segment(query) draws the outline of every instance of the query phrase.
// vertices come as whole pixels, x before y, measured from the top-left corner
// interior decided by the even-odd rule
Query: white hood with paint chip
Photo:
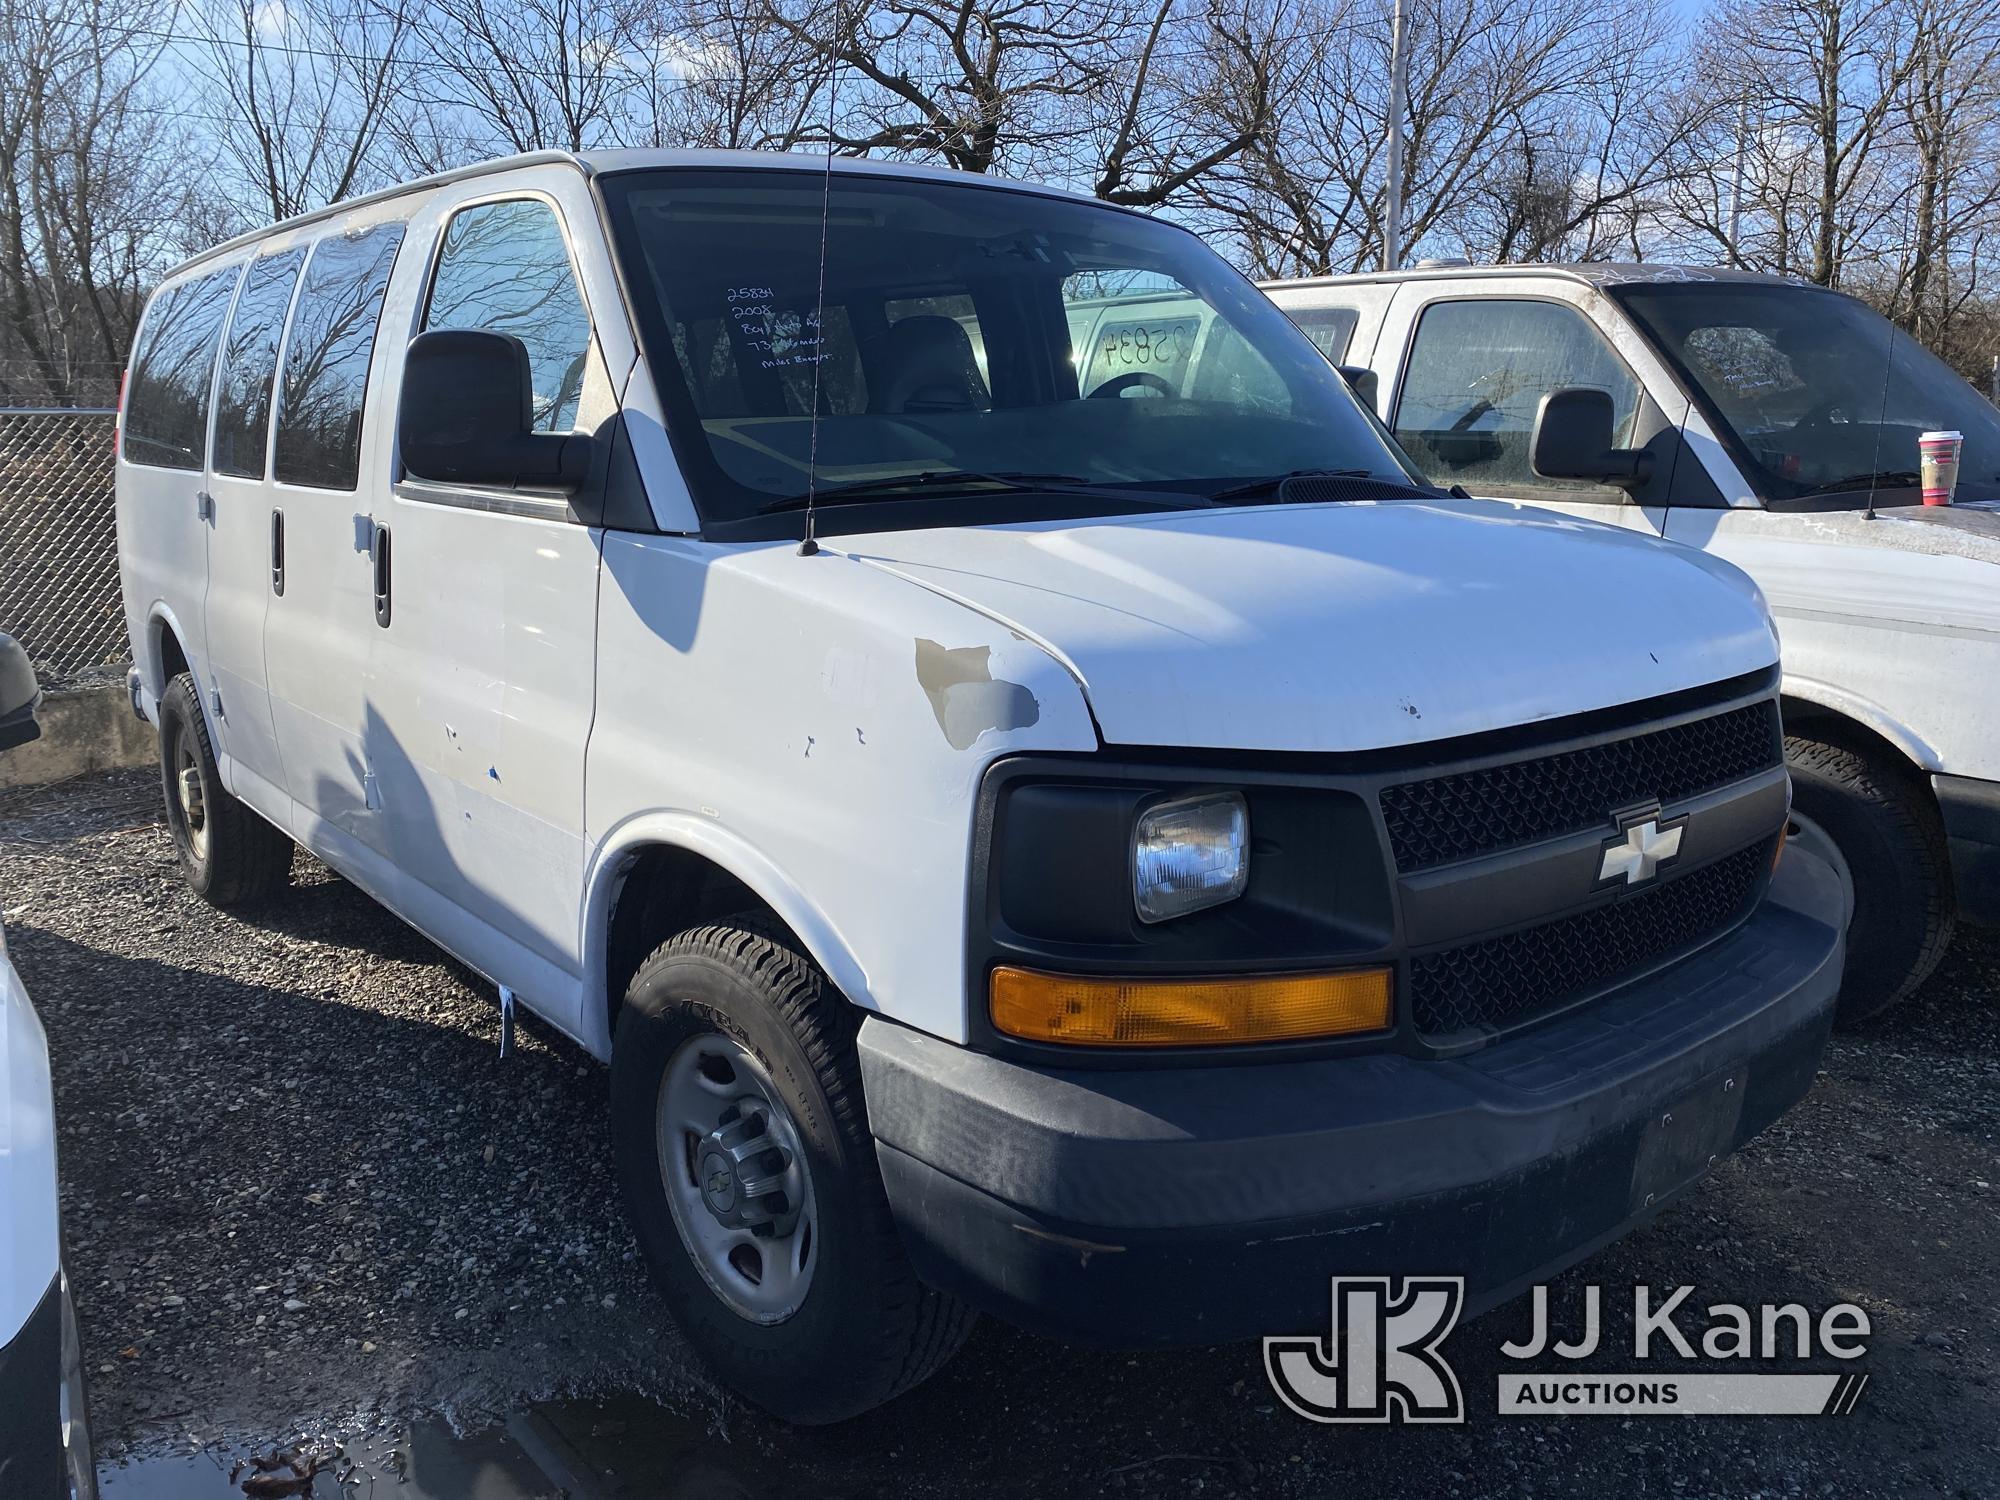
[[[1777,641],[1756,586],[1729,564],[1631,531],[1489,502],[1398,501],[1194,511],[1122,519],[910,531],[841,539],[830,546],[969,606],[1041,645],[1074,673],[1108,744],[1278,751],[1363,750],[1434,740],[1632,702],[1766,668],[1777,660]]]

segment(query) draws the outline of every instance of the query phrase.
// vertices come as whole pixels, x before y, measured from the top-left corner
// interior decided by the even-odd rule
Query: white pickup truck
[[[980,1308],[1049,1332],[1120,1343],[1215,1342],[1319,1324],[1332,1272],[1461,1275],[1473,1310],[1570,1263],[1645,1216],[1805,1093],[1830,1025],[1842,958],[1840,887],[1823,860],[1788,851],[1774,630],[1753,585],[1730,564],[1619,531],[1447,497],[1419,480],[1304,336],[1191,232],[1080,197],[889,163],[649,151],[515,159],[413,184],[232,241],[173,273],[144,312],[122,416],[117,519],[137,707],[160,728],[167,817],[189,882],[220,905],[281,885],[298,841],[611,1066],[613,1152],[638,1243],[686,1337],[730,1384],[788,1418],[824,1422],[882,1402],[940,1365]]]
[[[1832,860],[1851,887],[1852,915],[1842,1020],[1858,1020],[1911,993],[1939,962],[1957,919],[2000,921],[2000,423],[2000,412],[1937,359],[1856,300],[1797,280],[1677,266],[1441,266],[1402,273],[1267,283],[1265,290],[1374,400],[1381,418],[1432,482],[1664,536],[1736,562],[1763,588],[1782,633],[1787,750],[1795,785],[1795,838]],[[1917,434],[1958,428],[1966,439],[1956,506],[1930,509],[1919,504]],[[1653,601],[1636,592],[1624,606],[1636,621],[1652,614]]]

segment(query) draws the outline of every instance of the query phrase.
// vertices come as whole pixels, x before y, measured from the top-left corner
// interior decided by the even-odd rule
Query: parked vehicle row
[[[1268,284],[1268,293],[1312,334],[1333,361],[1355,366],[1386,427],[1431,482],[1664,537],[1742,566],[1767,595],[1784,640],[1783,698],[1797,842],[1833,862],[1851,891],[1850,954],[1840,1013],[1857,1021],[1910,994],[1942,958],[1956,919],[1995,922],[2000,914],[2000,576],[2000,412],[1933,355],[1856,300],[1792,279],[1675,266],[1460,267]],[[1920,506],[1918,437],[1929,428],[1963,432],[1957,505]]]
[[[1055,1334],[1121,1343],[1215,1342],[1319,1324],[1332,1271],[1464,1275],[1470,1310],[1507,1296],[1622,1233],[1800,1098],[1814,1078],[1842,969],[1842,886],[1819,853],[1790,847],[1776,639],[1758,589],[1729,562],[1633,532],[1447,496],[1426,481],[1306,335],[1190,232],[1077,196],[879,162],[647,151],[525,157],[415,183],[230,241],[173,273],[143,315],[121,421],[117,520],[138,710],[159,726],[168,820],[193,887],[226,906],[271,890],[301,843],[610,1066],[616,1163],[638,1241],[684,1334],[728,1383],[789,1419],[831,1421],[894,1396],[948,1359],[979,1309]]]
[[[0,1495],[12,1500],[94,1500],[97,1495],[79,1336],[69,1287],[62,1269],[53,1090],[45,1032],[8,953],[4,929],[0,927]],[[12,637],[0,633],[0,754],[37,738],[41,693],[25,652]]]

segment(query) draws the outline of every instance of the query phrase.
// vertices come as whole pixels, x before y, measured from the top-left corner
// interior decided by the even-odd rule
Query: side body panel
[[[204,604],[208,581],[210,525],[207,476],[203,468],[180,469],[130,461],[125,455],[121,422],[120,451],[115,467],[115,509],[121,589],[134,662],[140,667],[146,689],[157,698],[167,684],[160,657],[163,635],[169,633],[180,643],[206,700],[213,681],[204,670],[206,659]],[[245,256],[230,262],[219,262],[156,289],[135,332],[133,348],[141,350],[174,287],[234,265],[239,270]],[[211,416],[214,370],[210,368]]]
[[[290,797],[299,807],[293,834],[307,840],[311,819],[353,837],[373,795],[362,740],[367,717],[368,669],[375,627],[370,556],[372,492],[384,482],[376,455],[393,418],[393,395],[378,333],[365,399],[358,487],[351,493],[272,480],[270,502],[285,516],[287,573],[285,594],[272,600],[266,615],[265,654],[273,721]],[[385,201],[328,221],[306,225],[272,242],[271,249],[327,239],[378,224],[400,224],[423,205],[421,197]],[[299,333],[296,310],[281,359],[280,384]],[[406,237],[398,265],[410,250]]]
[[[527,199],[550,208],[566,226],[578,266],[603,260],[584,181],[573,169],[545,167],[443,188],[413,219],[383,314],[381,412],[367,456],[369,525],[391,538],[389,623],[368,622],[359,751],[378,804],[357,812],[336,834],[354,839],[347,856],[407,885],[405,898],[453,909],[454,948],[469,964],[518,990],[523,1001],[568,1031],[576,1028],[581,964],[578,915],[583,902],[585,755],[592,724],[600,532],[577,523],[563,497],[429,483],[401,475],[394,428],[404,349],[420,327],[440,234],[454,212],[471,204]],[[591,301],[600,333],[587,354],[579,404],[579,425],[609,432],[617,411],[610,371],[629,369],[633,351],[618,305]]]
[[[265,659],[265,624],[274,593],[274,517],[278,512],[269,476],[272,422],[266,420],[260,477],[221,472],[218,440],[222,386],[226,380],[230,338],[258,276],[253,264],[238,298],[219,362],[217,413],[211,424],[208,488],[212,498],[208,583],[202,619],[208,671],[223,712],[211,718],[222,777],[232,793],[281,827],[290,827],[289,799],[275,730]],[[266,381],[265,400],[273,400],[272,381]],[[288,253],[302,260],[303,248]]]
[[[1012,750],[1094,750],[1098,741],[1077,682],[1045,651],[993,620],[831,548],[799,557],[795,542],[732,547],[673,538],[607,534],[600,597],[596,723],[590,745],[586,809],[593,849],[586,925],[591,951],[589,983],[601,990],[603,918],[628,854],[652,842],[686,846],[719,862],[779,911],[851,1000],[948,1039],[963,1040],[966,883],[976,790],[987,763]],[[582,1034],[594,1051],[609,1054],[608,1014],[594,1015]]]
[[[1919,549],[1910,535],[1920,524],[1887,513],[1872,521],[1855,512],[1816,515],[1750,510],[1708,511],[1676,508],[1669,516],[1667,535],[1731,561],[1750,573],[1767,595],[1782,641],[1786,692],[1834,711],[1880,734],[1925,770],[2000,781],[2000,562]],[[1939,528],[1921,527],[1928,540]]]

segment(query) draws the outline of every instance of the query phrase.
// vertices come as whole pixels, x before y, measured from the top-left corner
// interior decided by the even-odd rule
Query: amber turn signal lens
[[[1122,979],[1054,974],[1003,966],[992,972],[989,1008],[994,1026],[1005,1034],[1033,1041],[1102,1046],[1192,1046],[1296,1040],[1384,1029],[1391,1023],[1391,970],[1380,968],[1301,974],[1191,979]]]

